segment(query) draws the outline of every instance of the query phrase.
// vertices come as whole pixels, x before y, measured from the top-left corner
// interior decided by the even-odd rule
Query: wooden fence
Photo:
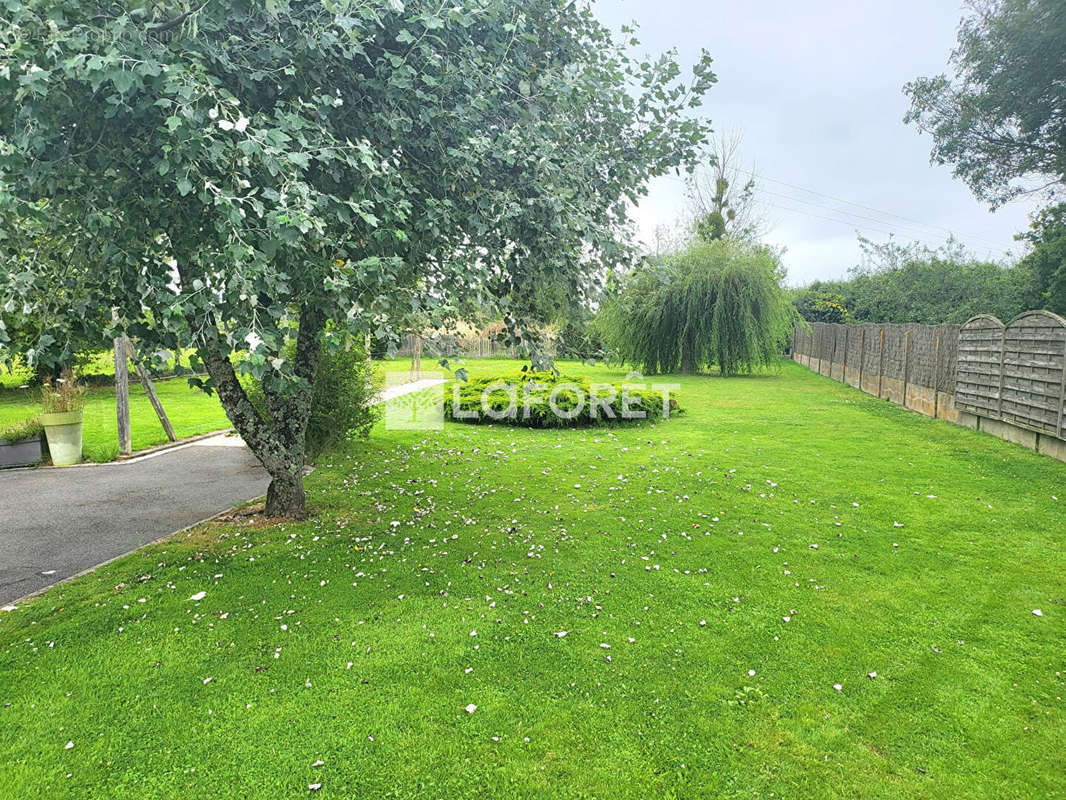
[[[872,324],[850,325],[816,323],[796,328],[793,339],[793,359],[822,374],[924,414],[945,419],[998,436],[1066,461],[1066,320],[1048,311],[1034,311],[1021,314],[1006,325],[989,315],[976,316],[963,325]]]
[[[796,326],[793,342],[793,359],[822,374],[926,415],[955,421],[955,374],[960,327],[952,325],[935,326],[912,324],[904,325],[882,324],[852,325],[813,323],[809,330],[802,326]]]
[[[437,349],[442,349],[458,357],[471,358],[518,358],[518,348],[504,345],[497,340],[484,336],[445,336],[437,345]],[[407,342],[396,351],[396,355],[401,357],[412,356],[421,345],[416,346],[409,336]]]

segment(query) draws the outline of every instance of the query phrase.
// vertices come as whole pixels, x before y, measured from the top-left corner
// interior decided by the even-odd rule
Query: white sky
[[[704,47],[711,53],[718,81],[705,98],[703,111],[718,131],[740,130],[743,134],[742,158],[758,172],[761,208],[770,225],[767,240],[785,246],[790,285],[801,285],[818,278],[842,277],[859,259],[856,230],[879,242],[894,231],[896,240],[941,244],[950,230],[979,257],[994,257],[1023,252],[1012,236],[1027,227],[1033,203],[1020,201],[990,213],[947,168],[929,165],[930,139],[901,121],[909,105],[901,87],[910,79],[945,72],[963,5],[955,0],[759,0],[595,0],[596,14],[611,28],[636,21],[643,54],[676,48],[683,65],[690,66]],[[684,208],[684,186],[678,179],[656,179],[636,214],[642,241],[650,242],[656,225],[674,223]],[[826,195],[869,208],[840,203]]]

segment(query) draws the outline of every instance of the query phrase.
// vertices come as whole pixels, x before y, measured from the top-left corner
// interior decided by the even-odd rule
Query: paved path
[[[264,495],[270,478],[238,436],[220,435],[124,462],[53,469],[0,471],[0,603],[6,604],[212,516],[232,506]],[[425,380],[387,390],[382,400],[428,388],[441,382]]]
[[[203,520],[234,505],[264,495],[270,478],[238,436],[217,436],[133,461],[102,465],[0,472],[0,602],[6,603],[133,550],[167,534]]]

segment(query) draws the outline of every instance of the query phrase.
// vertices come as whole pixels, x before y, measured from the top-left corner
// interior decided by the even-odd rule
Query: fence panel
[[[959,336],[955,399],[956,407],[963,411],[979,416],[998,418],[1000,413],[1000,392],[1001,388],[1004,326],[996,317],[981,315],[971,319],[961,327]]]
[[[937,327],[937,331],[939,338],[939,345],[937,355],[936,387],[939,392],[954,395],[956,388],[956,367],[958,354],[960,327],[956,325],[942,325]]]
[[[832,379],[842,381],[844,374],[844,367],[846,356],[846,345],[848,337],[848,326],[841,324],[832,324],[833,336],[833,344],[832,355],[829,374]]]
[[[831,373],[834,353],[836,346],[836,328],[832,325],[826,325],[821,328],[821,346],[819,356],[819,373],[830,377]]]
[[[936,382],[936,364],[937,360],[936,343],[936,327],[927,325],[906,326],[909,336],[908,373],[907,377],[909,383],[925,388],[934,389]]]
[[[864,367],[863,356],[865,330],[864,326],[849,326],[846,344],[846,364],[845,381],[856,388],[860,388],[860,381]]]
[[[882,364],[883,344],[883,326],[876,324],[869,324],[862,326],[864,330],[863,343],[863,372],[861,378],[861,389],[869,394],[880,395],[880,390],[883,362]]]
[[[1062,433],[1063,379],[1066,362],[1066,321],[1056,315],[1042,311],[1024,313],[1006,325],[1003,340],[1002,404],[1000,418],[1009,423],[1059,437]]]

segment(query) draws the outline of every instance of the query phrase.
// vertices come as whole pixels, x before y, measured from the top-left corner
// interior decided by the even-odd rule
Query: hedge
[[[456,381],[446,390],[444,404],[445,419],[474,424],[501,424],[537,428],[570,428],[625,424],[663,419],[663,394],[659,391],[630,388],[624,384],[592,383],[589,378],[558,374],[547,371],[524,371],[494,376],[474,378],[464,382]],[[682,413],[676,398],[672,393],[669,397],[669,415]]]

